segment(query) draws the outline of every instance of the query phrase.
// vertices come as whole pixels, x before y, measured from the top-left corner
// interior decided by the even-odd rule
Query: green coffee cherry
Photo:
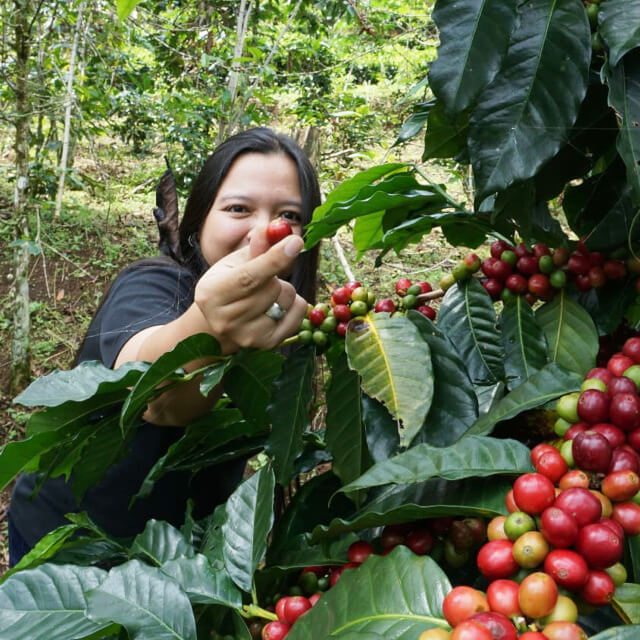
[[[313,335],[312,331],[307,330],[303,330],[298,333],[298,340],[302,345],[306,345],[310,344],[313,340]]]

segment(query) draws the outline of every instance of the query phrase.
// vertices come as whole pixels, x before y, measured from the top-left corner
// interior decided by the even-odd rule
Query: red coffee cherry
[[[279,217],[278,219],[272,220],[267,227],[267,239],[270,245],[273,245],[293,233],[293,231],[288,221]]]

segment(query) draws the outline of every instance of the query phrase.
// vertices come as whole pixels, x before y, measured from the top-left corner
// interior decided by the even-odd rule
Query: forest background
[[[90,319],[106,287],[125,263],[157,252],[158,231],[154,217],[155,187],[168,161],[175,175],[181,208],[194,175],[217,142],[236,130],[264,124],[293,136],[305,147],[319,171],[324,195],[358,171],[385,160],[421,163],[422,144],[402,141],[412,133],[412,111],[431,96],[423,81],[438,44],[429,0],[201,0],[149,1],[139,3],[127,19],[119,19],[114,1],[13,0],[0,6],[0,444],[21,437],[28,415],[10,401],[30,380],[57,368],[69,368]],[[381,295],[391,294],[394,280],[401,275],[436,282],[458,257],[436,231],[398,256],[390,253],[375,270],[372,257],[357,255],[347,229],[321,246],[320,294],[355,275]],[[430,163],[429,172],[465,201],[466,168],[443,160]],[[10,488],[0,496],[0,575],[6,567],[6,512]]]

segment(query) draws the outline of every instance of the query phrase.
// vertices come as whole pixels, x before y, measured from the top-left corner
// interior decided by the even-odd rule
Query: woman
[[[188,336],[206,332],[216,337],[225,355],[243,348],[272,349],[297,330],[310,302],[314,302],[317,250],[301,253],[303,231],[320,199],[317,177],[308,159],[293,140],[260,127],[229,138],[210,156],[194,184],[180,226],[181,265],[168,258],[142,260],[125,269],[114,282],[91,323],[76,361],[98,360],[113,369],[128,361],[154,361]],[[37,482],[36,474],[23,475],[16,481],[9,512],[10,567],[16,564],[43,535],[68,522],[63,514],[82,510],[114,537],[131,537],[142,531],[148,519],[166,520],[177,526],[183,522],[187,499],[194,499],[196,517],[204,516],[227,498],[241,478],[244,462],[233,461],[201,472],[193,477],[179,471],[166,474],[156,484],[151,495],[128,506],[150,468],[183,433],[183,427],[210,409],[220,394],[201,395],[196,381],[171,389],[149,404],[126,459],[112,466],[98,485],[88,490],[80,504],[74,499],[70,483],[59,477],[46,480],[34,499],[30,497]],[[265,233],[269,221],[282,217],[289,222],[294,233],[270,248]],[[195,361],[188,368],[203,365]]]

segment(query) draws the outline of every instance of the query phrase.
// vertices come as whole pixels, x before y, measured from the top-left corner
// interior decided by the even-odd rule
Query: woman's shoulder
[[[175,282],[183,287],[194,287],[196,280],[195,275],[187,268],[169,257],[163,256],[139,259],[125,267],[117,276],[113,282],[112,287],[120,287],[127,283],[136,282],[144,283],[150,286],[156,283]]]

